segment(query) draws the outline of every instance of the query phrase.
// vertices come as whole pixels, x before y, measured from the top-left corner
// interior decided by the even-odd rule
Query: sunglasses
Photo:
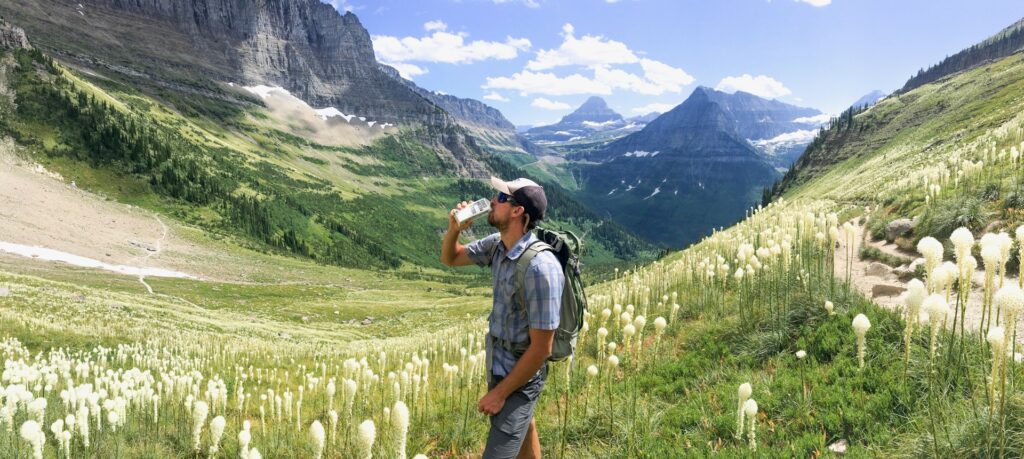
[[[499,192],[496,200],[497,200],[498,203],[509,203],[512,205],[516,205],[516,202],[512,196],[503,192]]]

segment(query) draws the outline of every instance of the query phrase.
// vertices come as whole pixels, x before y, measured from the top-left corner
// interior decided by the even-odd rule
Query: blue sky
[[[417,0],[324,0],[342,11],[352,10],[371,34],[378,60],[394,65],[423,88],[484,101],[502,111],[515,125],[553,123],[592,95],[602,95],[612,108],[628,117],[653,109],[663,111],[683,101],[697,85],[750,92],[835,114],[872,89],[895,90],[918,70],[985,38],[1024,16],[1024,3],[1019,0],[944,1],[930,0],[615,0]]]

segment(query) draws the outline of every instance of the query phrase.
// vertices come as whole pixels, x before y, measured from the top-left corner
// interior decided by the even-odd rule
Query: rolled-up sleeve
[[[526,302],[528,306],[529,328],[547,330],[557,329],[560,319],[560,311],[564,285],[564,274],[561,266],[553,254],[549,252],[543,252],[535,257],[526,272],[524,283]]]
[[[500,239],[500,233],[494,233],[484,238],[471,242],[465,246],[466,253],[471,261],[480,266],[489,266],[492,260],[490,259],[494,246]]]

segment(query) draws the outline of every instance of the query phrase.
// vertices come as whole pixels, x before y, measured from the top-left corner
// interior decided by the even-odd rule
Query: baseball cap
[[[547,199],[543,188],[535,182],[526,178],[520,178],[510,181],[504,181],[493,176],[490,177],[492,187],[497,190],[512,196],[516,202],[523,206],[531,221],[542,221],[545,215],[547,206]]]

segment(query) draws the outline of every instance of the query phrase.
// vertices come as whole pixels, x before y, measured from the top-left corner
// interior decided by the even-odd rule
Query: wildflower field
[[[1015,384],[1022,376],[1016,337],[1024,295],[1012,274],[1024,248],[1024,233],[1006,209],[1000,227],[988,228],[989,217],[966,220],[942,216],[942,206],[997,184],[1000,203],[1019,188],[1022,124],[1015,108],[1000,118],[963,118],[939,131],[933,126],[908,126],[907,131],[754,211],[740,223],[648,265],[616,272],[611,280],[588,287],[589,308],[574,360],[554,363],[536,413],[545,455],[558,457],[813,457],[841,452],[850,457],[1019,457],[1024,455],[1024,399]],[[121,281],[102,281],[83,271],[70,274],[6,263],[0,273],[0,458],[127,457],[312,457],[316,458],[469,457],[480,454],[489,421],[475,407],[485,389],[483,339],[487,306],[486,290],[450,286],[451,279],[427,282],[367,278],[353,284],[375,286],[333,301],[331,286],[217,285],[191,280],[151,281],[160,295],[147,295]],[[900,310],[882,309],[850,287],[851,268],[835,262],[854,258],[855,224],[893,217],[919,215],[924,223],[909,244],[925,259],[917,279],[910,281]],[[979,266],[985,273],[980,327],[965,326],[970,290],[962,288]],[[395,316],[360,333],[337,332],[335,316],[353,319],[368,308]],[[858,115],[866,119],[933,96],[941,88],[929,85]],[[300,300],[314,318],[310,323],[295,318]],[[971,83],[978,70],[941,84]],[[1019,56],[991,65],[1020,67]],[[240,299],[253,302],[245,311],[234,306]],[[1011,97],[1001,92],[981,102]]]

